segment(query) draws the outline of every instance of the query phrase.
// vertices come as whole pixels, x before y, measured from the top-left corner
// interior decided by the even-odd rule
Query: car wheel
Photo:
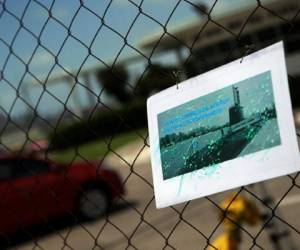
[[[104,191],[99,188],[94,187],[96,188],[90,188],[85,190],[81,195],[79,201],[79,211],[82,216],[86,219],[91,220],[98,218],[103,215],[108,211],[109,205],[109,199],[107,195]]]

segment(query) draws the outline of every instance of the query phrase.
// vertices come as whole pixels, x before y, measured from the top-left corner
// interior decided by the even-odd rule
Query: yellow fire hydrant
[[[215,249],[222,250],[238,250],[241,242],[240,231],[239,225],[243,224],[254,225],[258,223],[260,219],[260,215],[258,210],[254,203],[245,197],[241,195],[237,196],[233,194],[226,198],[220,205],[221,209],[224,211],[221,215],[221,219],[223,219],[224,233],[217,237],[215,241],[211,244],[214,246],[210,246],[209,250]]]

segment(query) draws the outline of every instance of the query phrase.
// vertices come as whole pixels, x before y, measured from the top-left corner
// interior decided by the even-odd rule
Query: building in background
[[[300,16],[297,11],[300,6],[300,1],[288,0],[284,1],[276,0],[262,6],[245,9],[238,12],[228,14],[216,19],[209,19],[207,15],[200,15],[198,20],[189,23],[173,29],[168,29],[168,33],[161,38],[161,34],[153,34],[139,44],[144,49],[152,49],[157,43],[159,39],[161,39],[156,49],[162,53],[171,52],[175,52],[178,56],[181,66],[186,73],[187,77],[191,77],[207,71],[250,53],[265,47],[283,39],[285,45],[287,66],[290,79],[289,79],[292,98],[294,105],[299,106],[300,102],[296,97],[300,92],[300,87],[296,87],[300,80],[300,32],[295,31],[300,28]]]

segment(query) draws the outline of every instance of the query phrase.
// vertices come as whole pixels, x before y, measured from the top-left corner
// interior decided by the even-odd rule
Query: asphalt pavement
[[[219,222],[219,211],[213,203],[205,198],[198,199],[191,201],[185,209],[181,220],[179,216],[180,211],[184,208],[185,204],[177,205],[173,208],[156,209],[153,192],[151,168],[148,148],[144,146],[143,140],[139,140],[117,151],[124,159],[123,161],[117,155],[111,155],[105,160],[118,171],[126,181],[125,186],[128,193],[124,197],[125,201],[120,200],[115,211],[107,217],[93,222],[86,222],[75,225],[69,225],[59,230],[38,238],[35,242],[31,241],[16,245],[11,249],[20,249],[24,250],[31,249],[36,245],[36,249],[76,249],[80,250],[97,249],[125,249],[129,243],[128,238],[130,238],[130,243],[138,249],[162,249],[166,241],[163,237],[168,237],[168,243],[177,249],[205,249],[208,237],[211,243],[216,237],[222,233],[222,226],[218,226]],[[274,200],[275,204],[290,190],[286,196],[279,204],[275,214],[279,212],[281,220],[277,222],[282,228],[288,226],[291,236],[290,240],[300,247],[300,236],[294,229],[300,231],[300,189],[294,186],[290,191],[292,183],[290,177],[285,176],[264,182],[267,192]],[[242,226],[248,231],[242,233],[242,249],[249,249],[253,243],[252,238],[256,236],[256,243],[264,249],[273,249],[268,230],[261,230],[263,222],[254,227]],[[235,190],[227,191],[208,197],[213,201],[218,204],[226,197]],[[262,199],[266,196],[261,192],[258,184],[246,188]],[[253,199],[262,212],[267,208],[260,201]],[[251,198],[248,192],[243,191],[244,195]],[[300,185],[300,179],[296,178],[295,183]],[[134,161],[132,173],[130,167]],[[134,249],[130,245],[128,249]],[[260,249],[258,246],[252,249]]]

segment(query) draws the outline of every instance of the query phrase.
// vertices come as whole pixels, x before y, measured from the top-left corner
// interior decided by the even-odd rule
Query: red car
[[[43,160],[37,159],[30,157],[10,157],[0,157],[0,235],[5,236],[14,232],[27,229],[42,222],[46,222],[50,219],[66,214],[79,214],[87,219],[95,219],[102,215],[107,211],[112,200],[116,197],[124,193],[121,180],[117,173],[102,166],[97,170],[96,164],[79,163],[75,163],[70,166],[66,165],[56,164]]]

